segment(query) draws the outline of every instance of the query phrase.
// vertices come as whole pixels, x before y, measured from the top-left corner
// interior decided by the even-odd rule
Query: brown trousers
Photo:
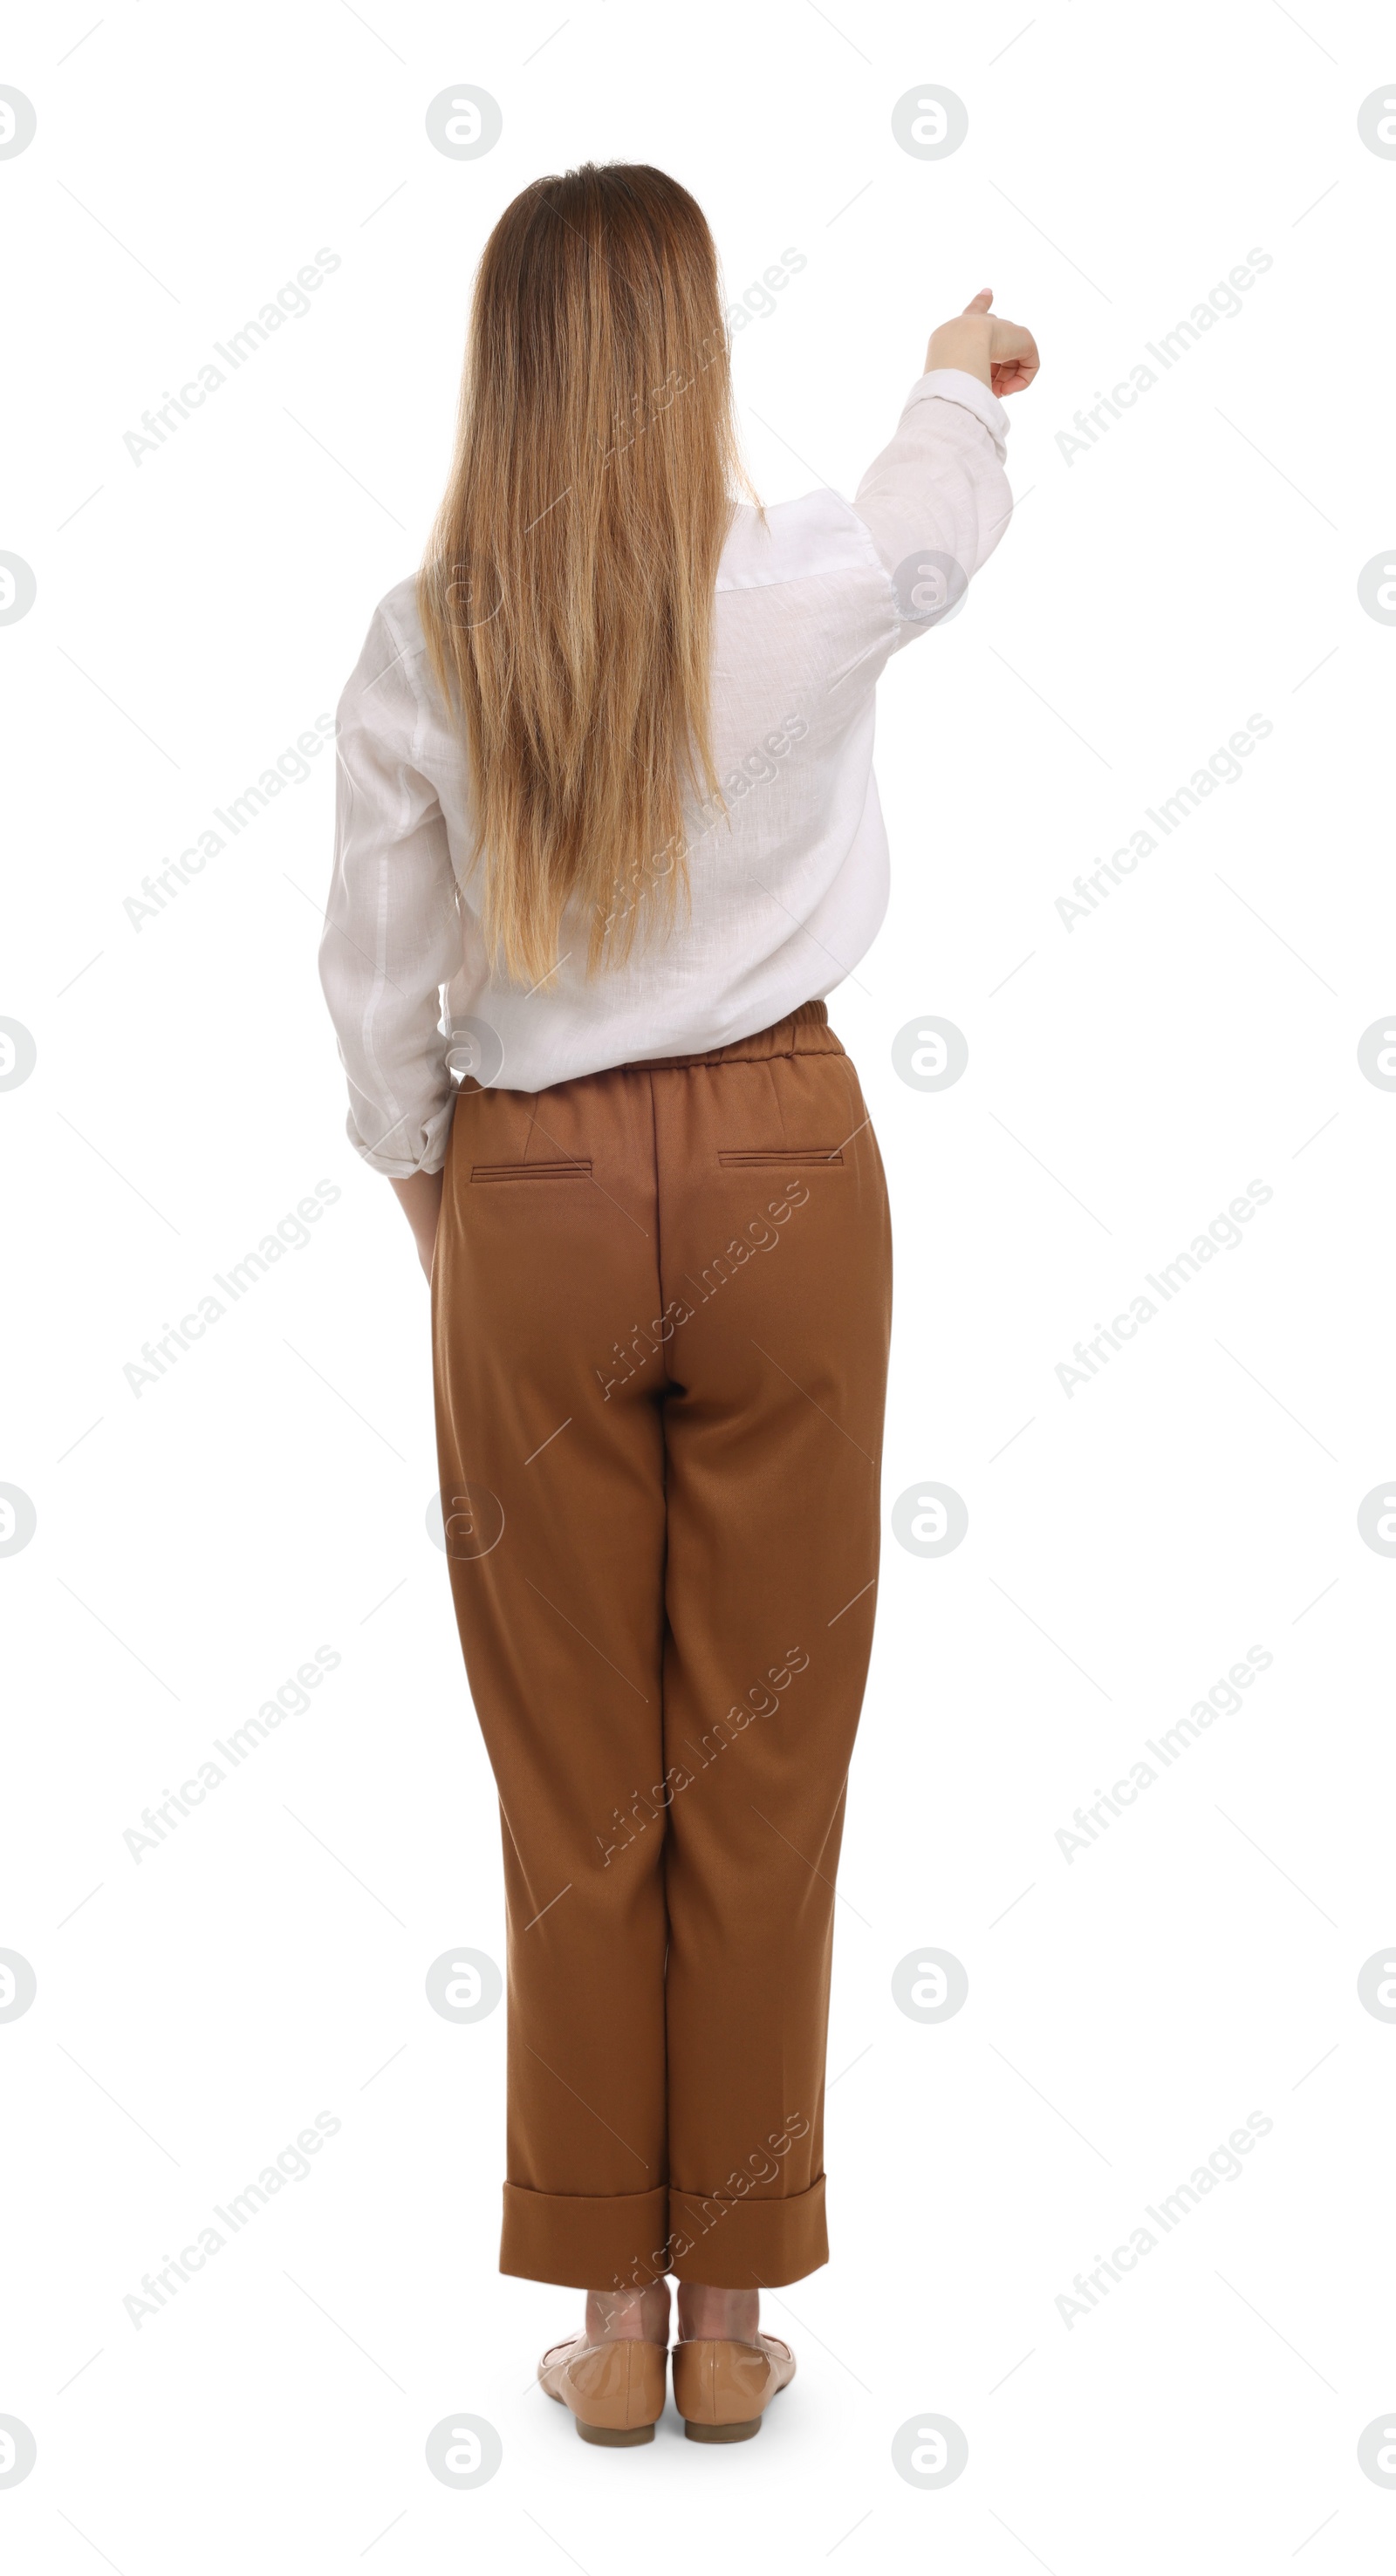
[[[455,1103],[432,1285],[439,1455],[450,1575],[470,1686],[500,1796],[508,1921],[508,2132],[501,2271],[598,2290],[673,2276],[723,2287],[788,2284],[825,2262],[823,2095],[834,1892],[849,1767],[872,1639],[880,1525],[879,1464],[890,1319],[891,1249],[884,1172],[854,1069],[816,1001],[772,1028],[708,1054],[620,1067],[529,1094],[466,1083]]]

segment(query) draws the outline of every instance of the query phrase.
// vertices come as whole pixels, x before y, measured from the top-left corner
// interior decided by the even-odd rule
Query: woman
[[[931,336],[924,373],[851,506],[827,489],[765,511],[742,503],[716,251],[695,200],[652,167],[592,166],[529,186],[498,220],[477,274],[454,469],[422,570],[383,600],[339,709],[339,832],[320,968],[351,1090],[350,1140],[398,1192],[431,1283],[442,1515],[463,1656],[500,1796],[508,1919],[508,2137],[501,2270],[586,2290],[585,2330],[544,2354],[539,2377],[593,2442],[646,2442],[664,2405],[670,2275],[679,2282],[674,2397],[693,2439],[744,2439],[796,2365],[758,2325],[760,2286],[790,2284],[826,2261],[822,2112],[834,1873],[871,1638],[879,1540],[878,1466],[890,1316],[890,1235],[882,1165],[853,1069],[822,1000],[869,948],[887,904],[887,848],[871,771],[874,683],[889,655],[952,607],[1007,525],[1001,396],[1036,374],[1031,335],[991,314],[989,289]]]

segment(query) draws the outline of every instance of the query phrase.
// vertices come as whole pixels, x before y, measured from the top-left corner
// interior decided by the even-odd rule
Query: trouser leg
[[[851,1061],[839,1051],[697,1067],[654,1074],[662,1291],[675,1327],[666,1345],[667,1625],[663,1677],[666,1762],[687,1767],[669,1807],[665,1870],[670,1943],[667,1976],[671,2269],[680,2278],[736,2288],[793,2281],[826,2260],[823,2155],[825,2047],[837,1865],[848,1771],[871,1645],[880,1524],[879,1471],[891,1296],[890,1231],[882,1167]]]
[[[594,1367],[659,1305],[649,1087],[604,1074],[538,1095],[466,1090],[456,1104],[432,1287],[439,1453],[451,1580],[471,1690],[500,1795],[508,1937],[508,2145],[501,2269],[579,2287],[605,2287],[664,2247],[667,2227],[662,1825],[617,1818],[662,1781],[663,1458],[658,1369],[634,1370],[607,1396]],[[623,1869],[607,1854],[627,1836]]]

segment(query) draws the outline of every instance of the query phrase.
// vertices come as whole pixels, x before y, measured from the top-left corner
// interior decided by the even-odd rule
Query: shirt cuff
[[[368,1144],[360,1134],[352,1106],[345,1121],[345,1132],[356,1153],[371,1171],[390,1179],[408,1179],[420,1172],[432,1177],[444,1169],[456,1094],[453,1084],[451,1097],[441,1110],[427,1119],[413,1131],[421,1149],[420,1159],[414,1161],[407,1150],[396,1152]]]
[[[907,402],[933,397],[949,400],[974,413],[994,438],[1000,461],[1004,460],[1004,443],[1010,425],[1009,416],[1003,404],[981,380],[965,371],[952,368],[940,368],[925,373],[911,389]]]

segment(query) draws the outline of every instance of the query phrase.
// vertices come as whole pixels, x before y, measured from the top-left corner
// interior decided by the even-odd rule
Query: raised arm
[[[1038,357],[1030,332],[989,312],[992,290],[984,289],[958,317],[939,326],[930,336],[925,374],[913,386],[894,436],[865,473],[851,505],[872,539],[897,596],[894,651],[947,615],[1000,540],[1011,516],[1012,496],[1003,468],[1008,420],[1000,397],[1022,389],[1037,373]]]

